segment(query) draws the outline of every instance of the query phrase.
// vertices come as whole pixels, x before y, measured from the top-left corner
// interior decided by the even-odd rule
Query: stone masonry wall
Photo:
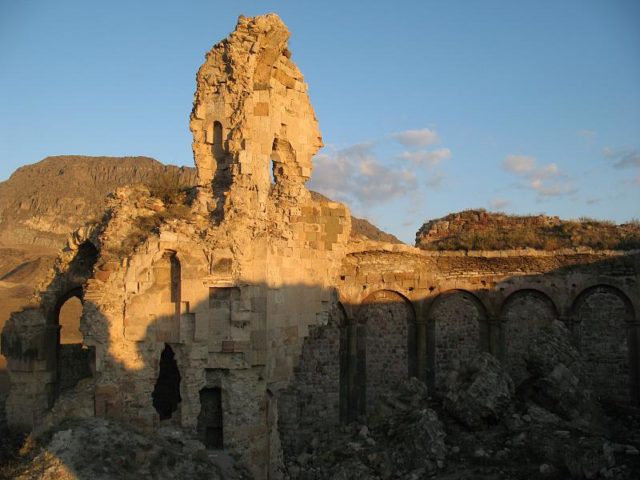
[[[585,359],[597,389],[611,399],[625,403],[630,401],[631,373],[633,359],[629,355],[632,348],[637,348],[637,344],[633,344],[633,337],[631,331],[634,319],[632,310],[618,290],[609,287],[599,286],[586,291],[577,301],[573,312],[581,352],[585,355]]]
[[[529,339],[533,337],[540,328],[550,325],[557,316],[555,306],[547,296],[535,290],[523,290],[514,293],[506,300],[502,308],[500,319],[504,336],[503,344],[505,351],[503,357],[507,367],[508,371],[517,385],[527,377],[526,366],[523,359],[525,354]]]
[[[395,292],[379,291],[369,296],[358,311],[357,320],[365,327],[357,331],[362,334],[357,340],[362,346],[359,350],[364,357],[364,371],[358,371],[357,375],[363,375],[366,380],[365,385],[367,411],[371,412],[379,396],[396,389],[401,381],[409,377],[410,373],[410,366],[414,361],[409,347],[412,337],[409,332],[413,332],[415,320],[411,305]]]
[[[448,372],[456,368],[479,351],[488,350],[488,328],[486,314],[480,302],[469,292],[459,291],[452,291],[441,294],[433,303],[429,312],[428,318],[429,324],[433,327],[430,331],[433,337],[432,341],[435,359],[434,364],[436,375],[436,385],[441,388]]]

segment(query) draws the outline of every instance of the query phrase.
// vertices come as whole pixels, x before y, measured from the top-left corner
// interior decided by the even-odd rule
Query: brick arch
[[[503,302],[500,309],[500,356],[515,383],[519,384],[528,377],[524,357],[529,341],[540,328],[550,325],[554,320],[559,318],[559,310],[556,304],[546,293],[537,289],[525,288],[512,292]]]
[[[385,289],[379,289],[368,294],[361,300],[360,304],[356,310],[355,319],[360,322],[360,313],[365,306],[380,300],[386,299],[391,301],[395,299],[399,302],[405,302],[411,310],[415,322],[416,312],[412,301],[405,295],[397,290]]]
[[[83,287],[87,281],[93,274],[93,268],[98,258],[99,252],[93,243],[87,240],[80,244],[74,257],[69,263],[68,269],[51,283],[47,289],[42,295],[41,310],[48,324],[53,325],[58,325],[58,318],[62,305],[73,296],[77,297],[83,302]]]
[[[82,284],[77,286],[73,286],[65,293],[59,296],[51,313],[50,320],[52,323],[59,324],[59,318],[60,312],[63,306],[66,302],[72,298],[78,298],[84,305],[84,294]]]
[[[353,370],[352,396],[350,400],[350,412],[364,413],[372,409],[380,395],[397,387],[400,382],[415,374],[415,351],[416,347],[415,330],[416,315],[412,303],[403,295],[393,290],[378,290],[368,295],[357,309],[354,326],[351,330],[351,335],[355,335],[355,342],[350,337],[349,341],[355,350],[355,358],[350,358],[350,365]]]
[[[489,330],[487,309],[481,300],[473,293],[463,289],[451,289],[439,293],[429,306],[427,313],[427,378],[429,385],[437,388],[441,388],[448,372],[477,352],[489,350]]]
[[[584,289],[576,296],[571,305],[571,314],[574,315],[577,307],[581,301],[584,301],[584,298],[598,289],[604,289],[619,297],[624,304],[626,309],[628,309],[631,318],[630,323],[635,323],[635,309],[633,303],[627,294],[618,286],[611,284],[602,282],[582,288]]]
[[[632,302],[624,292],[615,286],[602,283],[585,288],[575,299],[571,308],[571,315],[577,342],[586,363],[596,389],[602,397],[618,402],[627,403],[640,403],[638,368],[640,361],[638,350],[638,327]]]

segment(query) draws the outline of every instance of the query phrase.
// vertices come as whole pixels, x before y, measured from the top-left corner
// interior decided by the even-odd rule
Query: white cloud
[[[403,160],[407,160],[417,165],[426,165],[430,167],[437,165],[442,161],[451,158],[452,154],[450,149],[446,148],[441,148],[431,151],[422,150],[414,151],[404,151],[397,157]]]
[[[439,141],[439,137],[436,131],[426,128],[422,129],[408,130],[392,134],[393,138],[406,147],[419,148],[438,143]]]
[[[526,188],[536,191],[539,198],[566,195],[576,192],[577,190],[571,181],[566,180],[566,175],[562,174],[558,166],[554,163],[538,166],[535,157],[520,155],[508,155],[503,162],[503,168],[507,171],[526,180]]]
[[[364,207],[384,203],[391,199],[399,197],[413,191],[417,188],[417,177],[412,171],[405,168],[392,168],[381,162],[372,149],[372,143],[363,143],[329,153],[321,153],[314,158],[314,173],[309,183],[309,188],[317,191],[331,198],[349,203],[353,202]]]
[[[527,156],[519,155],[514,155],[512,154],[507,156],[503,162],[503,166],[506,170],[516,174],[532,171],[536,163],[535,158]]]
[[[495,198],[491,200],[490,205],[491,209],[499,210],[503,209],[511,203],[508,200],[500,198]]]

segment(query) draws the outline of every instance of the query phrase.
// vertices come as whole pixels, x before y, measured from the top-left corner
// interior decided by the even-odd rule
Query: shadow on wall
[[[327,326],[311,327],[290,385],[280,399],[280,408],[288,413],[286,418],[280,417],[280,427],[285,449],[296,452],[311,439],[320,422],[324,424],[338,418],[348,422],[370,411],[380,393],[394,389],[400,380],[414,375],[426,382],[433,392],[441,392],[449,372],[479,351],[488,351],[501,360],[517,385],[527,378],[524,356],[530,338],[542,327],[559,319],[569,327],[575,343],[583,354],[595,388],[603,400],[626,404],[640,404],[640,323],[637,297],[631,297],[637,286],[632,274],[626,277],[615,259],[559,268],[544,274],[504,277],[492,287],[464,290],[456,287],[464,282],[445,281],[428,288],[429,293],[416,300],[414,287],[398,281],[398,289],[370,290],[368,285],[356,285],[354,291],[367,290],[361,301],[339,305]],[[614,275],[598,275],[598,271],[614,272]]]
[[[80,248],[67,273],[56,278],[43,295],[42,307],[14,314],[2,334],[2,348],[9,361],[14,388],[8,402],[9,422],[30,428],[77,412],[80,402],[94,415],[122,419],[146,431],[168,424],[186,429],[210,448],[236,451],[256,476],[264,476],[282,450],[296,451],[319,422],[325,426],[352,420],[372,409],[381,393],[395,389],[402,380],[414,375],[438,391],[448,371],[479,351],[489,351],[502,360],[517,383],[524,379],[522,353],[530,336],[556,318],[568,324],[585,358],[598,392],[620,402],[640,404],[637,308],[615,280],[593,277],[588,287],[553,284],[561,278],[571,279],[570,272],[559,269],[547,274],[506,278],[490,289],[469,290],[434,288],[421,298],[410,298],[405,289],[380,289],[366,294],[361,302],[339,302],[340,291],[305,285],[285,285],[277,289],[262,285],[210,286],[208,302],[197,306],[182,301],[182,270],[174,251],[162,254],[153,272],[157,285],[136,300],[145,304],[150,291],[159,299],[158,312],[143,319],[123,315],[120,323],[104,316],[90,298],[83,298],[81,354],[69,353],[60,340],[59,313],[68,298],[83,296],[81,287],[92,275],[97,252],[90,244]],[[289,324],[269,320],[306,304],[304,299],[328,296],[334,300],[316,315],[317,325]],[[71,387],[87,376],[92,378],[91,394],[80,400]],[[260,326],[246,321],[246,308],[262,312],[265,321]],[[141,335],[128,335],[141,325],[145,325]]]

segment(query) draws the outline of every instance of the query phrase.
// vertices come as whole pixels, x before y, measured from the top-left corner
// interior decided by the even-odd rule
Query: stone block
[[[255,116],[268,116],[269,114],[269,103],[265,102],[259,102],[255,104],[254,108],[254,112],[253,112]]]
[[[206,342],[209,338],[210,331],[209,326],[211,316],[211,312],[209,310],[200,311],[195,314],[195,319],[194,342]]]

